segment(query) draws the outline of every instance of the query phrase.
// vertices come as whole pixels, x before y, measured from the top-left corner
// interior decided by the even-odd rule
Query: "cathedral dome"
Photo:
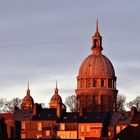
[[[34,104],[34,100],[33,99],[30,95],[29,84],[28,86],[27,93],[25,97],[23,99],[21,106],[22,109],[32,109]]]
[[[49,104],[50,108],[57,108],[59,106],[57,105],[62,105],[62,99],[58,93],[57,82],[56,83],[56,87],[54,91],[54,94],[51,99]]]
[[[28,94],[23,98],[23,102],[27,104],[33,104],[34,102],[33,98]]]
[[[57,94],[55,93],[52,97],[50,101],[52,103],[62,103],[62,101],[61,97]]]
[[[92,53],[86,58],[85,58],[80,67],[79,70],[77,78],[77,88],[75,91],[77,96],[78,102],[78,106],[80,109],[84,109],[87,111],[112,111],[116,109],[116,99],[118,90],[116,88],[116,79],[114,68],[111,62],[106,56],[102,54],[103,47],[102,46],[102,37],[99,32],[98,27],[98,20],[96,23],[96,31],[92,37],[92,48],[91,46]]]
[[[80,67],[78,76],[85,76],[100,77],[115,77],[115,72],[112,64],[109,59],[105,56],[101,54],[97,55],[92,54],[88,56],[82,63]]]

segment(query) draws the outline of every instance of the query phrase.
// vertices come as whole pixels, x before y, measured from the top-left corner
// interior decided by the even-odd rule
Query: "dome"
[[[62,103],[62,101],[61,97],[57,94],[55,93],[52,97],[50,101],[52,103]]]
[[[115,72],[112,64],[109,59],[105,56],[101,54],[100,55],[96,55],[92,54],[88,56],[82,63],[80,67],[78,76],[84,76],[99,77],[115,77]]]
[[[103,47],[102,46],[102,37],[99,32],[98,27],[98,21],[97,19],[96,26],[96,31],[92,37],[92,47],[91,45],[92,54],[91,54],[84,59],[80,66],[77,78],[77,89],[75,90],[78,101],[78,108],[83,109],[87,111],[101,111],[105,112],[112,111],[116,110],[116,100],[118,91],[116,88],[116,83],[117,77],[116,79],[114,68],[111,62],[106,56],[102,54]]]
[[[29,95],[27,94],[23,99],[24,104],[25,103],[29,103],[27,104],[31,103],[29,104],[34,104],[34,102],[33,98]]]
[[[21,106],[21,108],[26,109],[32,109],[34,104],[34,100],[33,99],[30,95],[30,92],[29,87],[28,85],[27,94],[26,95],[23,99]]]
[[[58,93],[57,82],[56,83],[56,87],[54,91],[54,95],[52,97],[49,104],[50,108],[57,108],[57,106],[61,104],[62,106],[62,99]]]

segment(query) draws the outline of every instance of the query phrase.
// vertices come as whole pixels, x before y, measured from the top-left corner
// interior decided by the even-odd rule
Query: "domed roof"
[[[50,101],[52,103],[62,103],[62,101],[61,97],[57,94],[55,93],[52,97]]]
[[[115,72],[112,64],[109,59],[105,56],[101,54],[97,55],[92,54],[88,56],[82,63],[80,67],[78,76],[104,76],[102,77],[106,76],[111,77],[109,76],[113,77],[115,76]]]
[[[103,51],[102,44],[102,37],[99,32],[98,26],[98,22],[97,20],[96,27],[96,31],[94,35],[92,37],[92,44],[91,51],[92,49],[92,54],[87,57],[82,63],[80,67],[78,76],[92,76],[97,77],[95,76],[100,77],[115,77],[115,72],[112,64],[108,58],[102,54],[102,49]]]
[[[26,109],[32,108],[34,104],[34,100],[33,99],[30,95],[29,84],[28,85],[27,94],[26,95],[23,99],[21,106],[21,108]]]
[[[55,92],[50,101],[50,103],[57,103],[55,104],[59,103],[62,103],[62,99],[58,93],[57,82],[56,80],[56,87],[54,91]]]
[[[33,98],[29,95],[31,94],[27,94],[23,99],[23,102],[27,102],[33,104],[34,102]]]

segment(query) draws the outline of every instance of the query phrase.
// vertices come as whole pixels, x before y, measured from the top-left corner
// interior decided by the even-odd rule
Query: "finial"
[[[28,83],[27,89],[29,90],[29,80]]]
[[[99,32],[98,27],[98,17],[96,20],[96,32]]]
[[[28,80],[27,91],[27,95],[30,95],[29,83],[29,82]]]
[[[57,88],[57,80],[56,82],[56,90]]]
[[[56,80],[56,83],[55,94],[58,94],[57,82]]]

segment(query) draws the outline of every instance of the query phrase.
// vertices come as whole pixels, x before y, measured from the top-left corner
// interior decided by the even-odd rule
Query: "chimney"
[[[33,107],[33,115],[36,116],[37,114],[37,103],[35,103]]]
[[[57,111],[56,109],[57,113],[57,116],[60,120],[62,113],[61,105],[60,102],[57,106]]]
[[[80,117],[83,117],[85,113],[85,109],[84,108],[80,108]]]
[[[136,115],[137,111],[137,108],[134,106],[131,107],[130,115],[132,116]]]

